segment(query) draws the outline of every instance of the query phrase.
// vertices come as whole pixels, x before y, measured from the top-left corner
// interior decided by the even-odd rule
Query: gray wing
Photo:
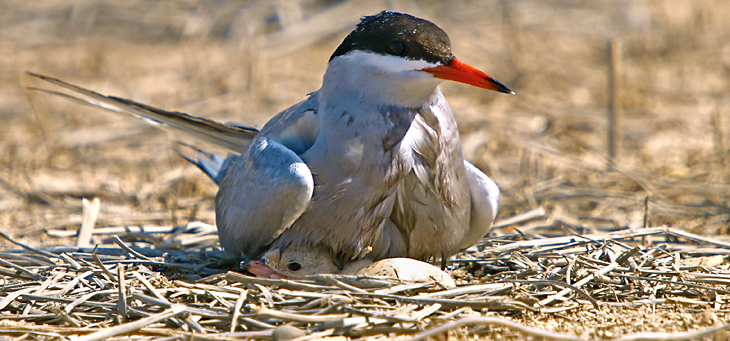
[[[269,120],[261,130],[261,134],[266,134],[279,143],[291,150],[298,155],[301,155],[309,149],[315,142],[319,134],[319,123],[317,115],[317,110],[319,105],[316,92],[310,94],[308,98],[300,102],[281,112]]]
[[[259,131],[253,127],[242,125],[223,124],[203,118],[191,116],[184,113],[167,111],[119,97],[107,96],[48,76],[27,72],[27,76],[58,86],[72,94],[35,87],[28,87],[27,89],[51,94],[65,98],[81,104],[103,109],[124,116],[133,118],[163,130],[187,137],[200,142],[206,143],[237,154],[242,153]]]
[[[105,95],[47,76],[27,72],[30,77],[58,86],[69,93],[32,87],[27,89],[48,93],[87,105],[139,120],[144,123],[232,152],[226,159],[194,148],[197,156],[192,158],[181,155],[196,165],[213,179],[220,186],[216,199],[216,218],[221,244],[228,252],[256,257],[261,254],[269,245],[274,240],[298,218],[307,207],[313,193],[314,183],[311,171],[298,155],[304,152],[312,146],[319,132],[316,109],[318,104],[314,95],[282,112],[270,120],[260,133],[256,128],[240,125],[224,124],[178,112],[169,112],[126,99]]]
[[[221,244],[225,250],[236,255],[244,254],[249,257],[257,257],[267,249],[270,243],[295,222],[308,206],[314,189],[314,182],[310,169],[297,154],[268,135],[262,134],[257,136],[244,154],[236,158],[223,177],[216,199],[216,220]]]
[[[464,161],[471,199],[471,207],[469,228],[460,245],[461,249],[465,249],[473,245],[486,235],[490,230],[493,222],[497,214],[500,192],[498,186],[485,174],[471,163]]]
[[[236,255],[244,254],[249,257],[256,258],[266,250],[272,242],[294,223],[308,207],[314,188],[314,180],[310,169],[299,156],[313,145],[317,137],[319,130],[316,111],[318,103],[315,95],[279,113],[267,123],[242,156],[229,156],[219,172],[219,191],[216,197],[216,220],[221,244],[225,250]]]

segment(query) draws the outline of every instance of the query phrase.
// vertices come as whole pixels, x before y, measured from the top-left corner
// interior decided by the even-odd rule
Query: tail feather
[[[212,179],[215,183],[219,185],[224,176],[228,168],[234,161],[238,155],[231,153],[226,157],[209,153],[191,145],[179,142],[172,147],[180,156],[197,167]],[[188,156],[187,154],[181,147],[192,149],[195,154],[194,156]]]
[[[107,96],[60,80],[55,78],[26,71],[27,76],[44,81],[70,91],[70,94],[58,91],[34,87],[28,87],[27,89],[56,95],[78,103],[102,109],[125,116],[134,118],[161,129],[190,138],[196,141],[209,144],[236,154],[242,153],[259,131],[254,127],[237,124],[222,124],[208,119],[191,116],[180,112],[172,112],[159,109],[127,99],[111,96]]]

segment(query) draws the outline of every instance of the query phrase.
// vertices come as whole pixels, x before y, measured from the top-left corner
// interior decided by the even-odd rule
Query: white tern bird
[[[212,156],[192,160],[220,186],[216,199],[216,220],[221,246],[230,253],[257,259],[268,249],[309,248],[328,253],[338,267],[366,258],[409,257],[422,260],[440,258],[443,264],[449,256],[474,244],[488,232],[497,212],[499,191],[495,183],[477,168],[464,160],[455,119],[438,85],[445,79],[504,93],[515,94],[500,82],[454,57],[447,34],[432,22],[406,14],[385,11],[375,15],[365,17],[332,54],[320,88],[306,99],[276,115],[259,131],[250,127],[222,124],[176,112],[168,112],[121,98],[106,96],[50,77],[29,73],[33,77],[47,81],[86,97],[82,99],[59,92],[34,88],[135,117],[163,128],[232,151],[227,158]]]

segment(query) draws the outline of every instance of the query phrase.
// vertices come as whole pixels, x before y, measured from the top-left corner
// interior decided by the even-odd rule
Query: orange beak
[[[272,268],[265,264],[265,262],[261,260],[253,260],[249,261],[241,262],[241,268],[253,274],[258,277],[266,278],[271,279],[282,279],[287,278],[286,274],[285,274],[279,270]]]
[[[427,72],[432,74],[437,78],[459,82],[481,88],[515,95],[514,92],[500,82],[483,72],[453,57],[449,64],[428,68],[421,69],[421,71]]]

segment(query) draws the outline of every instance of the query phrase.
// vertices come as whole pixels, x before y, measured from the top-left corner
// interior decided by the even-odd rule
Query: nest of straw
[[[475,334],[488,337],[582,340],[611,337],[597,329],[585,332],[548,330],[519,322],[529,316],[566,317],[572,313],[602,314],[610,309],[647,307],[660,310],[680,306],[690,311],[718,312],[728,309],[730,274],[726,260],[730,244],[664,226],[602,233],[531,238],[518,234],[489,239],[457,256],[448,269],[461,285],[454,289],[442,289],[436,282],[411,283],[392,278],[366,277],[321,274],[301,280],[278,280],[257,278],[225,269],[227,258],[209,242],[216,236],[214,226],[194,222],[182,227],[148,229],[109,227],[94,229],[87,235],[102,238],[97,247],[55,246],[35,248],[10,240],[20,248],[0,252],[0,321],[0,334],[41,339],[107,340],[125,338],[218,340],[248,338],[269,340],[339,338],[355,339],[400,338],[417,341],[433,336],[460,338]],[[618,340],[655,339],[697,339],[730,329],[715,315],[680,332],[626,334]],[[540,220],[544,212],[537,209],[512,218],[513,223],[526,229]],[[48,231],[62,235],[64,231]]]

